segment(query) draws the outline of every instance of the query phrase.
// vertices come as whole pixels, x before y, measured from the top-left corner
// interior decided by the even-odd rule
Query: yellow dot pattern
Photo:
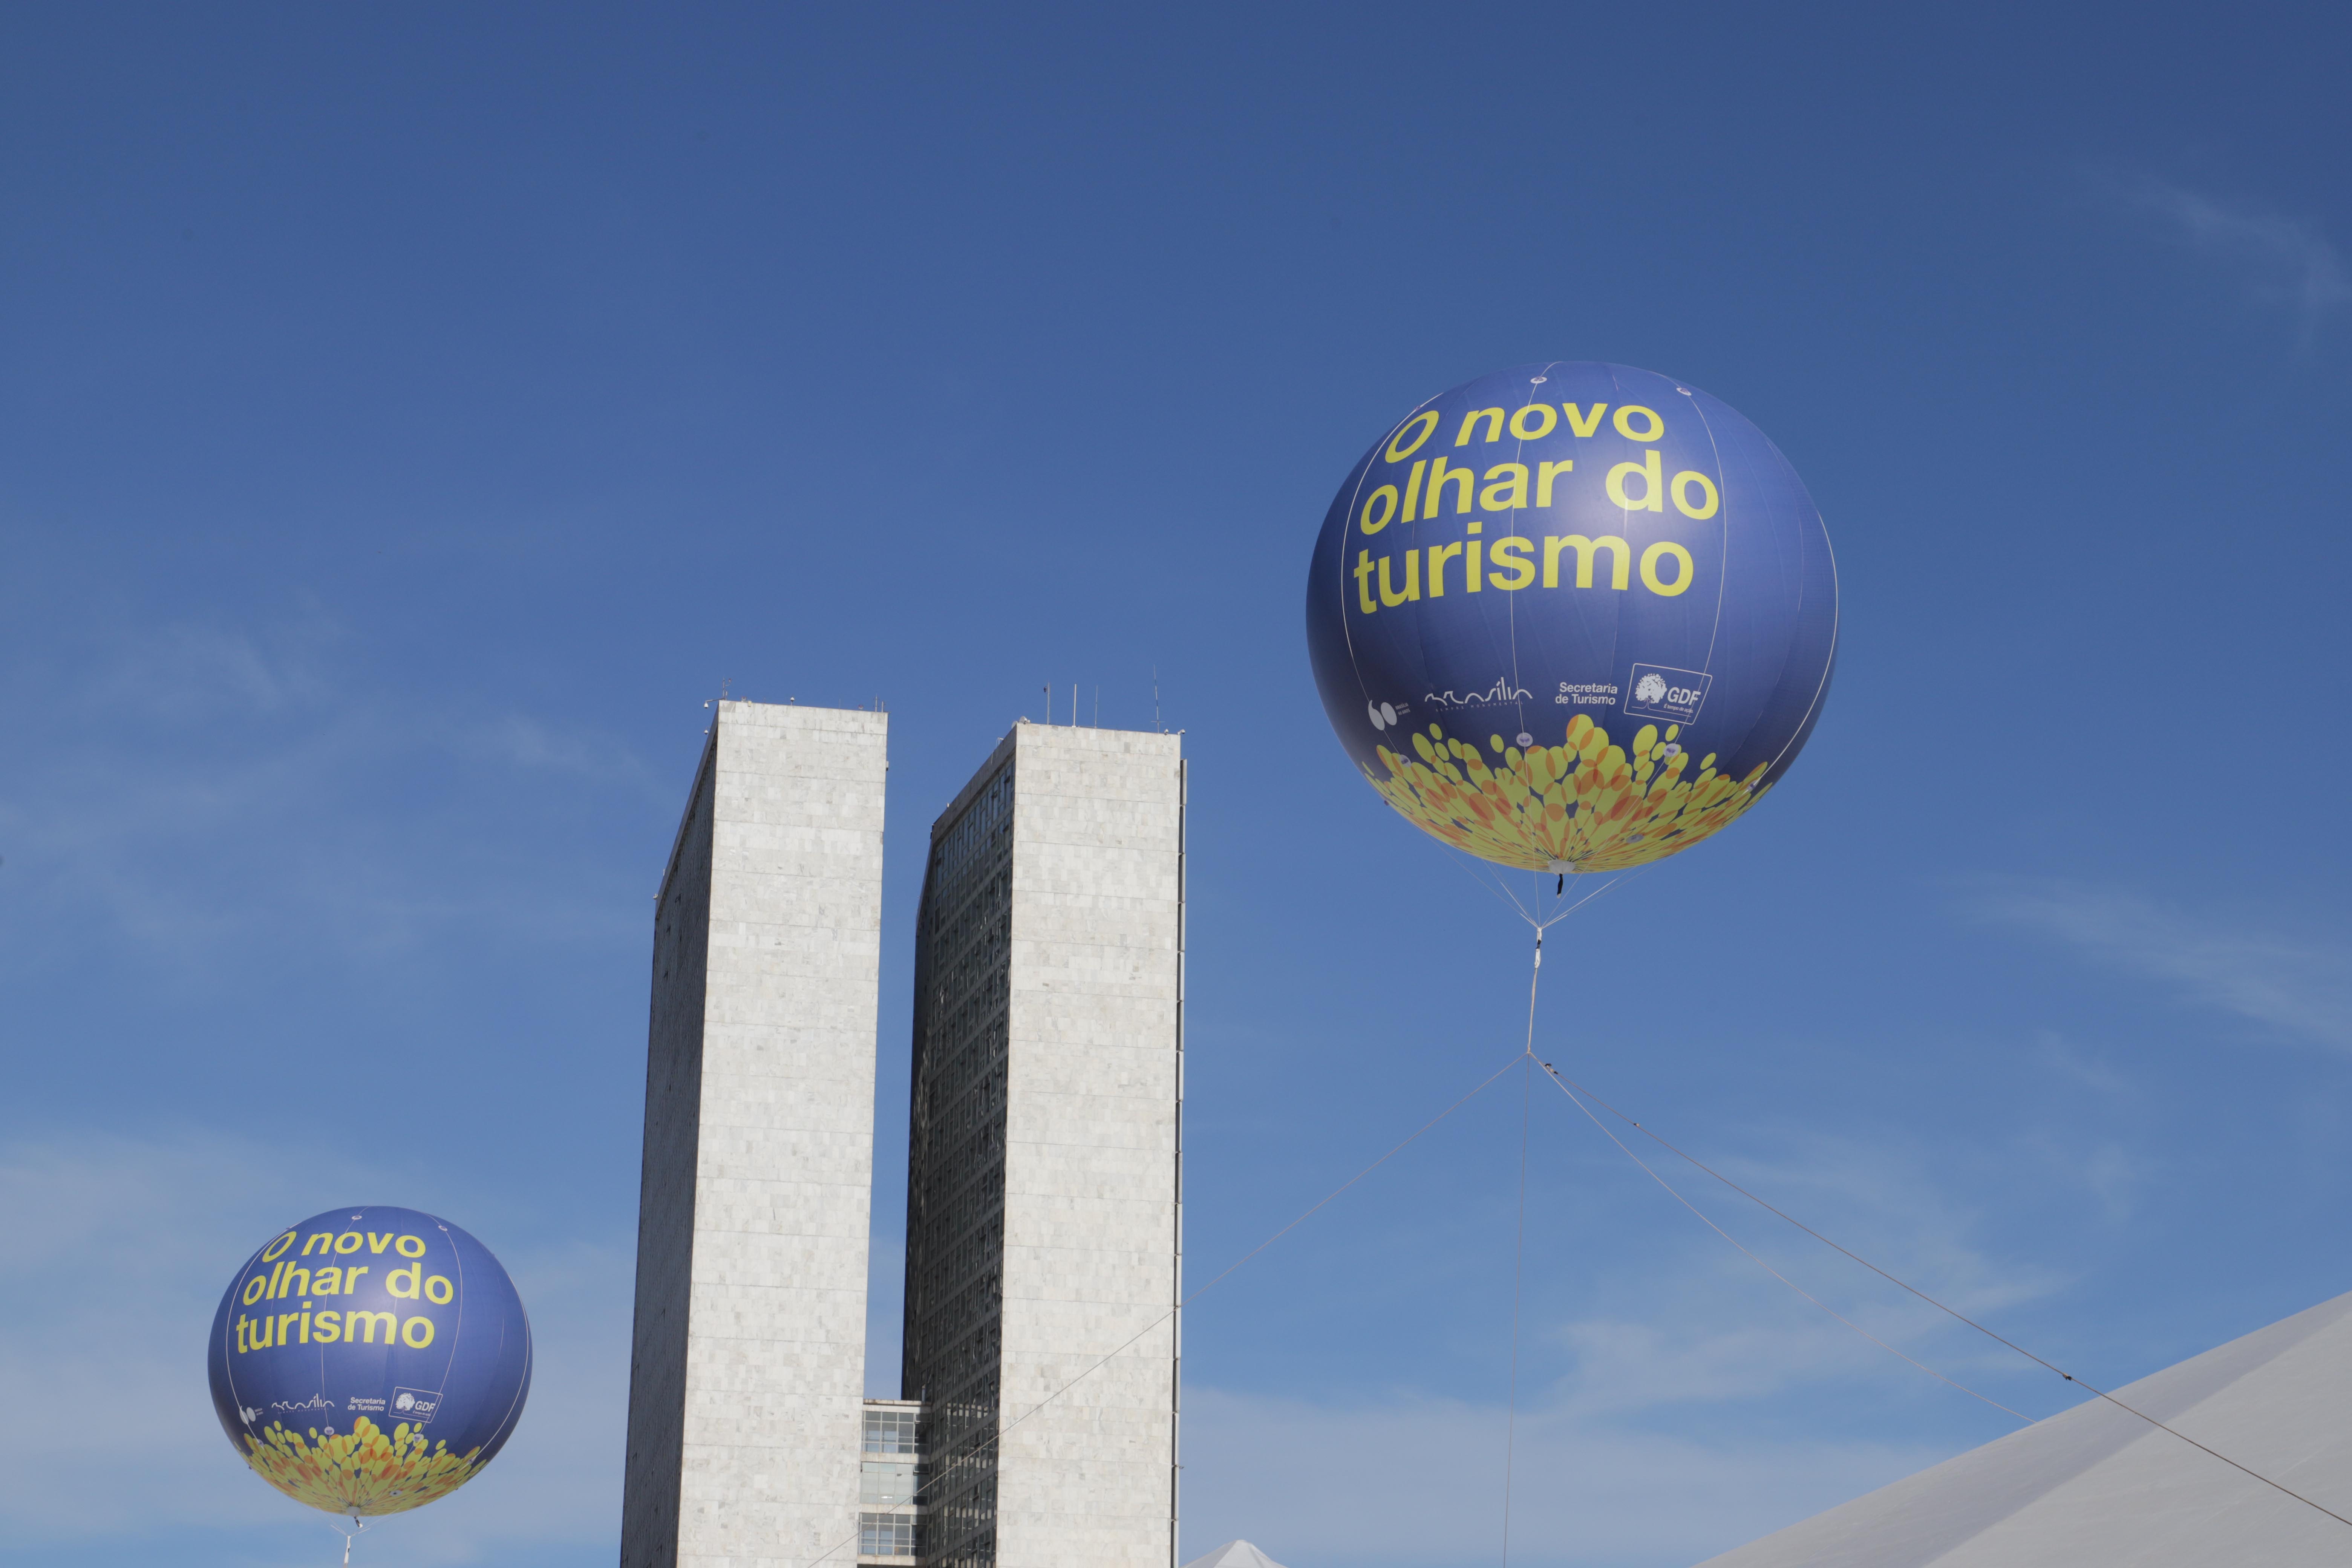
[[[389,1436],[363,1415],[356,1417],[351,1434],[322,1436],[313,1427],[307,1436],[273,1422],[260,1438],[247,1435],[251,1467],[273,1486],[296,1500],[334,1514],[384,1515],[421,1507],[456,1490],[478,1472],[478,1448],[461,1457],[448,1452],[445,1444],[431,1444],[406,1422],[397,1424]]]
[[[1634,734],[1630,752],[1585,714],[1570,720],[1561,745],[1506,746],[1494,736],[1492,760],[1476,743],[1448,737],[1436,722],[1412,731],[1410,757],[1382,743],[1377,752],[1390,776],[1367,768],[1367,779],[1395,809],[1438,839],[1497,864],[1538,871],[1564,864],[1580,872],[1622,870],[1664,858],[1713,834],[1743,814],[1768,791],[1761,762],[1739,780],[1717,772],[1713,753],[1696,762],[1675,742],[1679,727],[1645,724]]]

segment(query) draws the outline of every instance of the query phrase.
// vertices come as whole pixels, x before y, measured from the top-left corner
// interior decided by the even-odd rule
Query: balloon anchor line
[[[1523,1055],[1533,1060],[1532,1042],[1536,1011],[1537,993],[1539,983],[1543,942],[1544,925],[1538,925],[1536,929],[1531,977],[1527,1035]]]
[[[1524,1055],[1532,1068],[1539,1068],[1587,1120],[1666,1194],[1779,1282],[1851,1331],[1940,1382],[2030,1425],[2034,1419],[1955,1381],[1868,1332],[1794,1283],[1718,1226],[1615,1134],[1585,1102],[1589,1100],[1659,1146],[1753,1204],[1959,1322],[2100,1399],[2294,1500],[2349,1527],[2352,1520],[2195,1439],[2025,1349],[1843,1246],[1731,1180],[1561,1074],[1552,1064],[1535,1057],[1532,1045],[1544,931],[1625,879],[1622,874],[1544,921],[1519,910],[1536,931]],[[1526,1153],[1522,1147],[1520,1263],[1515,1263],[1510,1423],[1515,1423],[1519,1278],[1523,1264]],[[1511,1432],[1507,1426],[1507,1465],[1503,1536],[1506,1568],[1508,1553]]]
[[[1669,1142],[1538,1058],[1536,1063],[1585,1117],[1659,1186],[1713,1231],[1788,1288],[1854,1332],[1935,1378],[2030,1425],[2033,1419],[1954,1381],[1866,1331],[1790,1280],[1709,1218],[1630,1148],[1586,1104],[1588,1099],[1658,1145],[1764,1210],[1968,1327],[2124,1412],[2338,1522],[2352,1527],[2350,1519],[2214,1449],[2053,1364],[1855,1253],[1754,1194]]]
[[[340,1524],[331,1524],[330,1528],[344,1537],[343,1558],[343,1568],[350,1568],[352,1544],[357,1537],[371,1526],[355,1511],[352,1516],[352,1528],[347,1531]]]
[[[1508,1568],[1515,1471],[1516,1400],[1521,1325],[1533,1069],[1538,1064],[1532,1049],[1537,993],[1539,983],[1544,926],[1538,923],[1536,930],[1530,987],[1528,1035],[1523,1058],[1522,1147],[1519,1166],[1507,1408],[1505,1483],[1502,1502],[1501,1542],[1501,1568]]]

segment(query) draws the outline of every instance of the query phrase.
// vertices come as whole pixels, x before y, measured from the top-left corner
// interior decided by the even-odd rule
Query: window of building
[[[861,1556],[910,1556],[914,1554],[914,1521],[911,1515],[863,1511],[860,1515],[860,1539],[859,1552]]]
[[[863,1451],[868,1454],[917,1454],[917,1411],[911,1408],[869,1408],[864,1410]]]
[[[863,1503],[906,1503],[912,1502],[916,1487],[914,1464],[866,1460],[861,1466],[859,1501]]]

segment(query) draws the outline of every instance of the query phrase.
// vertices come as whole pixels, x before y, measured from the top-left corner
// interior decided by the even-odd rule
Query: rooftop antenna
[[[1050,727],[1051,721],[1051,686],[1049,682],[1044,689],[1045,702],[1046,706],[1045,722]]]
[[[1099,729],[1099,712],[1100,687],[1097,682],[1094,695],[1094,702],[1093,716],[1091,727]]]
[[[1160,717],[1160,698],[1155,663],[1151,668],[1155,732],[1166,733]]]
[[[1078,683],[1074,683],[1070,727],[1076,728],[1076,716],[1078,700],[1079,687]]]

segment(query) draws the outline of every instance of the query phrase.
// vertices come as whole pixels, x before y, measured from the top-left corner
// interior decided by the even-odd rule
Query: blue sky
[[[0,1104],[0,1563],[272,1565],[325,1561],[333,1538],[236,1466],[206,1407],[198,1344],[217,1289],[271,1226],[361,1199],[446,1212],[509,1262],[541,1336],[531,1412],[483,1481],[363,1543],[360,1562],[606,1563],[616,1545],[651,899],[715,694],[891,710],[874,1388],[891,1389],[912,906],[925,826],[1012,721],[1070,713],[1182,728],[1192,765],[1188,1264],[1204,1279],[1514,1056],[1524,1023],[1525,928],[1351,776],[1315,701],[1300,635],[1306,558],[1331,490],[1370,439],[1417,400],[1496,366],[1559,356],[1643,364],[1715,392],[1782,446],[1827,515],[1845,591],[1840,679],[1807,752],[1763,808],[1560,927],[1537,1028],[1541,1054],[1744,1183],[2085,1377],[2119,1383],[2351,1288],[2352,944],[2343,816],[2352,275],[2342,16],[2317,8],[1420,7],[16,8],[0,26],[0,950],[8,1074]],[[2011,1421],[1837,1328],[1706,1231],[1555,1098],[1534,1102],[1512,1560],[1588,1568],[1685,1565],[2010,1429]],[[1186,1553],[1244,1534],[1295,1568],[1446,1568],[1497,1556],[1520,1090],[1507,1077],[1188,1313]],[[1698,1184],[1689,1195],[1813,1293],[1938,1371],[2036,1415],[2069,1403],[2065,1386]]]

